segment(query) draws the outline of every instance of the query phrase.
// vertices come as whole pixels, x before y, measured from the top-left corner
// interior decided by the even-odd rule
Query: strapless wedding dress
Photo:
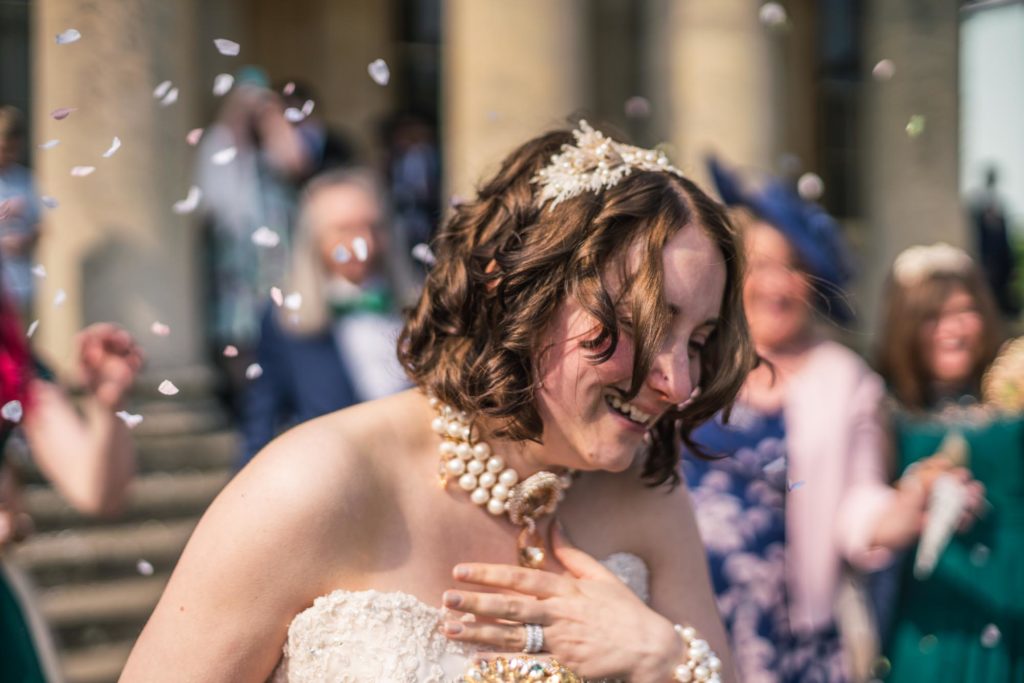
[[[447,611],[427,604],[404,592],[356,591],[338,590],[316,599],[312,606],[297,615],[290,624],[282,658],[270,679],[271,683],[445,683],[460,680],[476,651],[470,646],[447,639],[439,629]],[[648,568],[642,559],[630,553],[615,553],[602,562],[647,603],[649,597]]]

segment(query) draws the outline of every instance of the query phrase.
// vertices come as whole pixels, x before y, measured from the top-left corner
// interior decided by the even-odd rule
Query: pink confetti
[[[56,120],[63,120],[67,118],[71,113],[78,109],[74,107],[64,107],[52,111],[50,115]]]
[[[239,353],[238,349],[232,345],[226,345],[223,351],[223,356],[230,358],[238,357]]]
[[[189,145],[193,146],[197,145],[204,131],[204,128],[195,128],[190,131],[186,136],[186,140]]]
[[[170,327],[167,325],[158,321],[151,323],[150,330],[154,335],[164,337],[169,336],[170,332]]]

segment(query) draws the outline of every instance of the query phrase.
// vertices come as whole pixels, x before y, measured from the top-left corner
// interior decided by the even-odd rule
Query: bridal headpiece
[[[641,148],[615,141],[590,126],[585,120],[581,120],[578,128],[572,131],[576,140],[575,144],[564,144],[560,152],[552,156],[549,164],[538,172],[530,181],[541,187],[536,203],[541,207],[550,201],[550,208],[585,192],[597,192],[615,186],[635,170],[644,171],[667,172],[682,177],[683,173],[677,168],[671,165],[666,155],[660,151]]]

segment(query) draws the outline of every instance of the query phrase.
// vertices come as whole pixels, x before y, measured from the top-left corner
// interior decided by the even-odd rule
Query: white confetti
[[[270,288],[270,295],[273,302],[279,307],[283,305],[283,299],[284,299],[282,291],[277,286]]]
[[[332,253],[333,260],[338,263],[348,263],[351,259],[351,254],[347,248],[343,245],[339,244],[335,248]]]
[[[60,144],[60,139],[51,139],[37,146],[39,149],[48,150],[53,148]]]
[[[156,99],[162,99],[168,92],[171,88],[173,84],[171,80],[165,80],[156,86],[153,92],[153,97]]]
[[[158,388],[159,393],[167,396],[171,396],[175,395],[179,393],[179,389],[169,380],[164,379],[159,385]]]
[[[313,100],[306,100],[303,105],[301,109],[302,114],[307,117],[312,114],[315,104]]]
[[[785,9],[779,2],[766,2],[759,8],[759,19],[762,24],[771,28],[777,28],[783,26],[787,20],[787,14]]]
[[[151,324],[150,329],[151,333],[157,336],[165,337],[170,335],[170,327],[162,322],[156,321]]]
[[[816,174],[812,172],[808,172],[801,175],[797,182],[797,189],[800,196],[804,199],[810,201],[817,201],[823,195],[825,187],[822,179]]]
[[[73,28],[70,28],[56,35],[56,44],[60,45],[64,45],[76,42],[82,38],[81,33],[77,30]]]
[[[37,277],[41,279],[47,277],[47,272],[45,268],[42,264],[35,264],[31,269],[32,274]]]
[[[284,112],[284,116],[286,120],[292,123],[298,123],[304,120],[306,116],[301,110],[294,107],[287,107]]]
[[[26,333],[26,337],[31,338],[35,333],[39,325],[39,319],[32,321],[28,327]]]
[[[172,209],[176,214],[181,215],[187,214],[193,212],[197,207],[202,197],[202,193],[199,187],[195,186],[191,186],[185,198],[174,203]]]
[[[974,566],[979,567],[984,566],[988,561],[990,554],[990,550],[986,545],[979,543],[974,545],[970,551],[969,556],[970,561]]]
[[[368,245],[365,239],[366,238],[358,237],[353,240],[352,248],[357,260],[364,263],[368,257]]]
[[[85,177],[92,174],[96,169],[94,166],[76,166],[71,169],[70,174],[74,177]]]
[[[214,96],[222,96],[229,92],[234,83],[234,78],[231,74],[221,73],[215,77],[212,91]]]
[[[59,203],[57,199],[51,196],[44,195],[40,197],[40,201],[46,208],[50,209],[54,209],[58,207]]]
[[[785,456],[780,456],[763,466],[762,470],[765,474],[772,475],[784,472],[786,468],[787,462]]]
[[[191,146],[195,146],[199,141],[205,129],[201,128],[197,128],[190,130],[186,137],[187,143]]]
[[[65,107],[63,108],[59,108],[51,112],[51,117],[57,120],[62,120],[68,117],[72,112],[76,111],[76,108],[72,107]]]
[[[284,298],[283,305],[287,310],[296,311],[301,307],[302,301],[302,295],[298,292],[294,292]]]
[[[263,374],[263,370],[261,366],[257,363],[253,363],[248,366],[245,371],[245,375],[247,379],[252,380],[259,378]]]
[[[895,63],[890,59],[883,59],[876,63],[872,70],[872,75],[875,80],[880,82],[890,80],[895,74]]]
[[[154,568],[151,563],[141,558],[136,565],[136,569],[139,574],[145,576],[151,576],[154,572]]]
[[[120,138],[115,136],[108,150],[101,155],[105,158],[109,158],[118,151],[122,144]]]
[[[232,345],[226,345],[223,351],[223,356],[230,358],[238,357],[239,353],[238,348]]]
[[[17,400],[11,400],[3,405],[0,409],[0,417],[8,421],[16,423],[20,422],[23,416],[23,408],[21,402]]]
[[[376,59],[368,65],[368,72],[371,78],[379,85],[383,86],[387,85],[390,79],[390,71],[386,62],[382,59]]]
[[[652,108],[650,102],[647,98],[640,96],[635,96],[626,100],[624,107],[624,113],[628,118],[637,119],[646,118],[650,116]]]
[[[240,45],[236,42],[228,39],[218,38],[213,41],[217,49],[222,55],[229,56],[237,56],[240,51]]]
[[[122,420],[129,429],[133,429],[144,420],[143,416],[138,414],[133,414],[124,410],[122,410],[115,413],[116,417]]]
[[[805,481],[801,480],[789,483],[788,488],[789,491],[794,491],[801,488],[805,485]]]
[[[295,82],[288,82],[282,89],[282,94],[286,96],[290,96],[294,92],[295,88]]]
[[[989,623],[983,629],[980,639],[982,646],[986,648],[992,648],[997,646],[1001,639],[1001,631],[995,624]]]
[[[237,150],[235,146],[231,146],[214,153],[211,157],[211,162],[216,165],[225,165],[233,161],[237,154]]]
[[[266,226],[261,226],[252,233],[251,237],[252,243],[259,247],[270,248],[277,247],[280,242],[280,237],[278,233]]]
[[[436,259],[428,244],[420,243],[414,246],[411,251],[413,258],[423,263],[428,266],[432,266],[436,263]]]
[[[160,104],[161,106],[166,107],[171,105],[175,103],[178,99],[179,94],[179,90],[177,87],[174,87],[161,99]]]
[[[64,289],[58,289],[54,297],[53,302],[53,306],[57,307],[61,306],[66,300],[66,293]]]

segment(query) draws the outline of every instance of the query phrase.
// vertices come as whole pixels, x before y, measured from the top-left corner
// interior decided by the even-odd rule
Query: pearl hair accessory
[[[907,248],[898,255],[893,264],[893,276],[897,283],[904,287],[914,286],[931,276],[938,274],[963,274],[969,270],[973,262],[970,256],[963,250],[945,243],[938,243],[925,246],[920,245]]]
[[[706,641],[698,637],[695,629],[691,627],[684,627],[678,624],[673,627],[683,642],[685,659],[673,670],[673,680],[682,683],[698,682],[703,683],[721,683],[721,674],[722,662]]]
[[[468,415],[442,403],[431,395],[429,402],[438,412],[431,425],[433,431],[441,437],[439,475],[443,488],[454,479],[460,488],[470,494],[471,501],[496,516],[506,515],[513,524],[524,527],[518,538],[519,562],[523,567],[538,568],[543,564],[545,557],[542,540],[537,537],[536,520],[554,512],[565,491],[572,484],[572,472],[559,475],[544,471],[538,472],[521,482],[515,469],[508,467],[502,457],[493,453],[489,444],[476,438]]]
[[[669,163],[667,156],[663,152],[641,148],[614,141],[591,127],[585,120],[581,120],[578,128],[572,131],[576,141],[575,145],[563,145],[560,153],[553,155],[549,164],[535,175],[530,181],[541,186],[537,201],[538,206],[542,206],[550,200],[552,209],[560,203],[588,191],[596,193],[616,185],[634,170],[672,173],[682,178],[683,173]]]

